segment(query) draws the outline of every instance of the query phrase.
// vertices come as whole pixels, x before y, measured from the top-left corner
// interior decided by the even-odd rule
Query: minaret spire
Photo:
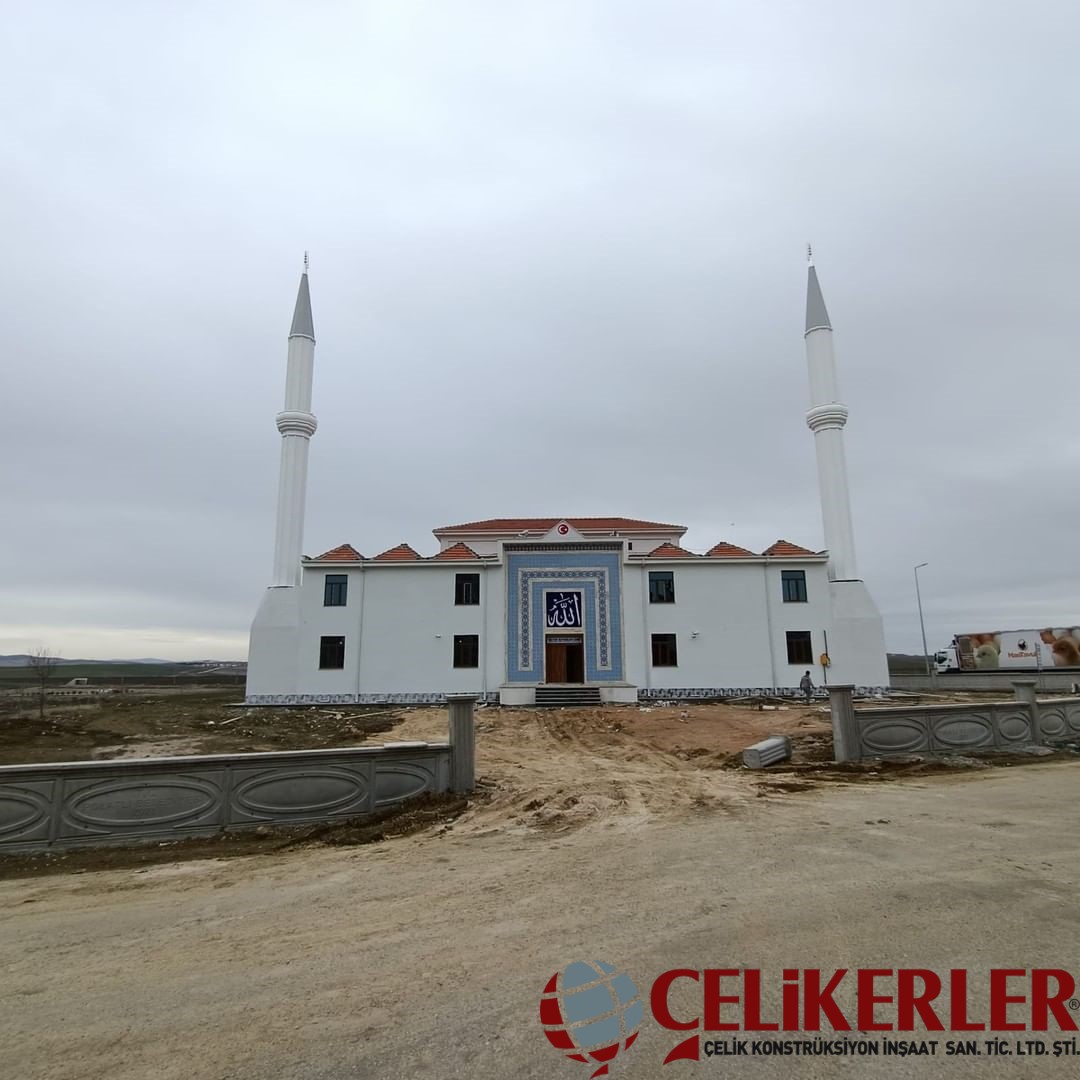
[[[808,365],[811,408],[805,418],[815,437],[824,535],[829,554],[829,575],[832,580],[853,580],[858,578],[843,437],[843,430],[848,417],[848,409],[839,399],[832,329],[808,244],[808,276],[805,338]]]
[[[295,586],[299,583],[305,508],[309,442],[317,427],[316,417],[311,413],[311,405],[315,340],[307,269],[308,261],[305,253],[304,271],[301,277],[288,340],[287,367],[284,410],[276,416],[276,425],[282,437],[275,545],[273,587]]]

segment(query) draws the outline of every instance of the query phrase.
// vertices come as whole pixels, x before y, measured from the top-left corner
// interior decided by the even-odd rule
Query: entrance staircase
[[[580,685],[551,685],[537,687],[535,693],[535,706],[547,708],[600,706],[601,702],[599,688]]]

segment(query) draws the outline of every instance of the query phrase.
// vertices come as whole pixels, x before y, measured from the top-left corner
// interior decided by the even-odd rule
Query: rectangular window
[[[322,636],[320,640],[320,650],[319,665],[320,669],[344,669],[345,649],[345,638],[341,636]]]
[[[805,570],[783,570],[782,578],[783,602],[807,602],[807,595]]]
[[[348,579],[347,575],[326,574],[324,588],[324,606],[346,606]]]
[[[650,571],[649,576],[649,603],[675,603],[675,596],[673,571]]]
[[[455,577],[455,605],[477,605],[480,601],[480,575],[476,573],[457,573]]]
[[[653,634],[651,639],[652,645],[652,663],[654,667],[665,666],[677,666],[676,634]]]
[[[788,664],[809,665],[813,663],[812,652],[811,631],[789,631],[786,635]]]
[[[479,640],[478,635],[454,635],[453,667],[458,668],[477,668],[479,664]]]

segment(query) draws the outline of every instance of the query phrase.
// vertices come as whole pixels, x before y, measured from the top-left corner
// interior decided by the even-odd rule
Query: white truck
[[[962,634],[956,635],[950,646],[936,653],[934,659],[937,673],[1001,670],[1036,670],[1080,667],[1080,627],[1062,628],[1042,628]]]

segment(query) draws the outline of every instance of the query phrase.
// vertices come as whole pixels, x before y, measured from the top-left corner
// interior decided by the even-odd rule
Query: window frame
[[[323,607],[347,607],[348,585],[348,574],[332,574],[326,573],[324,577],[324,592]],[[340,595],[340,599],[336,598]]]
[[[649,604],[674,604],[676,600],[674,577],[674,571],[650,570],[648,574]],[[662,590],[653,586],[667,585],[669,589]],[[670,595],[661,595],[661,592],[670,591]]]
[[[321,635],[320,639],[319,660],[319,670],[343,670],[345,666],[346,640],[345,635]],[[330,653],[331,648],[340,650],[340,655],[335,657]],[[340,659],[340,663],[328,663],[327,659]],[[330,642],[339,642],[340,646],[330,646]]]
[[[788,630],[786,634],[787,660],[789,665],[808,667],[813,666],[813,642],[812,631],[794,631]],[[797,657],[793,655],[793,649],[796,645],[805,647],[805,657]]]
[[[808,602],[806,571],[802,569],[785,569],[781,571],[782,597],[784,603],[804,603]],[[789,595],[789,585],[796,586],[793,590],[796,595]]]
[[[454,606],[476,606],[480,604],[480,574],[476,572],[459,572],[455,574],[454,595]],[[462,599],[465,592],[464,586],[475,586],[475,599]]]
[[[678,667],[678,660],[677,633],[653,633],[650,639],[652,667]],[[657,659],[663,649],[670,647],[670,660]]]
[[[472,670],[479,668],[479,634],[454,634],[453,642],[452,665],[454,669]],[[466,642],[471,643],[472,654],[471,658],[473,662],[467,662],[471,657],[466,651]]]

